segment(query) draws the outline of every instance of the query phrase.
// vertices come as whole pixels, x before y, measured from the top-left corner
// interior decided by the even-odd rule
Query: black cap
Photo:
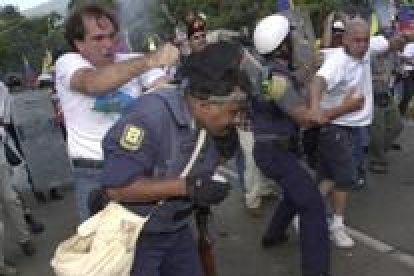
[[[198,98],[206,99],[219,96],[219,97],[228,96],[234,91],[234,87],[238,86],[245,92],[250,92],[250,85],[247,77],[244,73],[240,71],[240,63],[242,56],[242,51],[241,47],[233,43],[223,41],[216,43],[207,45],[202,51],[190,55],[181,69],[180,73],[188,82],[187,92],[191,95]]]

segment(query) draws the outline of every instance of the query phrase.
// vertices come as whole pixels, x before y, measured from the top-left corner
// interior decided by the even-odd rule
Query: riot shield
[[[293,58],[293,64],[297,69],[307,63],[314,58],[315,36],[311,20],[308,12],[304,10],[297,9],[284,11],[281,13],[286,16],[289,20],[292,26]]]
[[[27,90],[12,95],[12,105],[11,109],[12,119],[17,138],[19,144],[27,164],[32,180],[33,188],[35,192],[46,192],[51,188],[67,185],[71,183],[71,164],[68,157],[67,148],[60,127],[56,121],[54,108],[50,97],[45,90]]]

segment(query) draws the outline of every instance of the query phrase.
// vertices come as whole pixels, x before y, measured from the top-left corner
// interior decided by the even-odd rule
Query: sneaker
[[[345,226],[338,226],[340,227],[335,227],[331,229],[330,230],[330,237],[331,239],[337,247],[342,248],[350,248],[354,246],[354,244],[355,244],[353,240],[346,231]]]
[[[5,264],[2,266],[0,266],[0,276],[13,276],[18,274],[17,269],[13,267]]]
[[[29,240],[20,244],[21,249],[26,256],[31,256],[35,254],[36,252],[35,246],[31,240]]]

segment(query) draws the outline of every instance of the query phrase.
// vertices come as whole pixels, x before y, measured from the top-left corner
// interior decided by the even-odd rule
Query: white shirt
[[[401,52],[401,56],[409,58],[413,58],[414,60],[414,44],[412,41],[411,43],[407,43],[404,48],[402,54]],[[412,71],[414,68],[414,66],[412,65],[404,64],[403,66],[403,70],[406,71]]]
[[[55,68],[56,72],[56,87],[64,115],[68,135],[67,138],[70,158],[81,158],[97,160],[103,160],[103,155],[101,143],[106,133],[120,117],[120,113],[112,112],[100,112],[95,109],[97,97],[85,95],[70,88],[70,82],[74,72],[82,68],[95,68],[92,64],[81,56],[79,53],[66,53],[57,60]],[[142,92],[139,78],[134,78],[117,90],[134,98],[139,96]],[[125,60],[138,55],[134,54],[120,54],[115,57],[117,61]]]
[[[384,52],[388,50],[389,44],[387,40],[382,36],[375,36],[370,39],[369,49],[364,57],[360,60],[354,58],[346,53],[344,48],[337,48],[330,51],[325,60],[322,66],[315,75],[323,77],[327,84],[327,90],[323,93],[320,106],[324,109],[332,108],[340,105],[345,95],[353,89],[358,93],[364,96],[365,101],[362,109],[343,115],[332,121],[333,124],[348,126],[366,126],[371,124],[373,115],[373,97],[372,86],[371,63],[371,55]]]
[[[2,122],[7,124],[11,122],[10,118],[11,116],[10,112],[11,104],[11,100],[10,95],[8,89],[4,84],[4,83],[0,81],[0,118]],[[0,126],[0,138],[7,137],[6,132],[3,126]]]

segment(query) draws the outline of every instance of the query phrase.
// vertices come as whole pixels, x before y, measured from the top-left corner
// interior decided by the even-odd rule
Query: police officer
[[[310,116],[304,99],[300,93],[300,84],[292,69],[292,40],[290,34],[290,24],[286,17],[279,15],[272,15],[260,20],[254,31],[253,37],[255,48],[263,58],[263,62],[269,71],[269,77],[265,79],[264,88],[261,94],[255,95],[251,100],[252,118],[252,125],[255,142],[253,154],[257,165],[265,175],[274,180],[280,185],[284,193],[283,199],[275,211],[262,240],[262,246],[268,247],[287,241],[286,230],[295,214],[300,214],[300,239],[302,254],[302,269],[303,275],[318,275],[322,276],[329,275],[330,257],[328,232],[324,202],[315,182],[309,174],[300,163],[298,156],[295,152],[299,134],[299,127],[309,127],[319,123],[318,119]],[[327,117],[333,118],[343,110],[354,106],[354,100],[346,97],[339,108],[325,111]]]
[[[238,69],[240,52],[236,46],[226,43],[210,44],[202,51],[190,57],[183,68],[183,75],[188,78],[188,84],[183,91],[176,88],[163,88],[143,96],[135,102],[129,113],[118,122],[107,134],[103,143],[105,162],[102,181],[105,192],[112,199],[122,203],[132,211],[142,215],[153,214],[145,226],[137,244],[135,259],[131,275],[138,276],[158,275],[165,276],[181,275],[202,276],[199,257],[189,224],[192,206],[207,206],[221,202],[227,195],[230,184],[212,179],[213,173],[219,161],[219,154],[212,136],[224,136],[238,121],[243,108],[249,83]],[[203,127],[209,133],[200,154],[197,158],[188,176],[183,179],[178,177],[188,162],[195,146],[198,134]]]

